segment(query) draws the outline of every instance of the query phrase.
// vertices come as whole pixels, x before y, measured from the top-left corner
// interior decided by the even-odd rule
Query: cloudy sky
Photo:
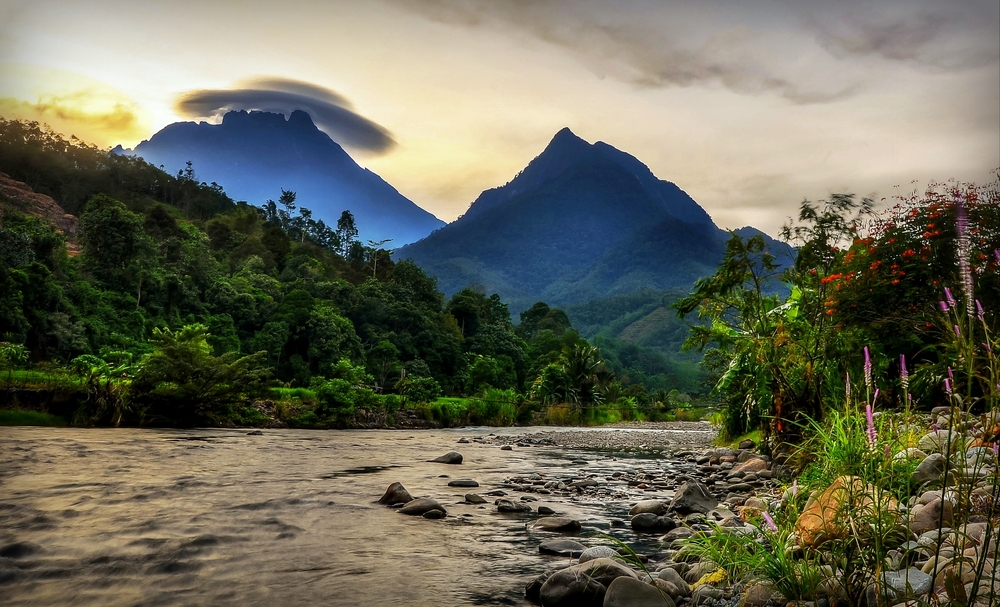
[[[217,119],[226,109],[305,109],[362,164],[384,177],[410,199],[446,221],[458,217],[481,190],[508,182],[565,125],[589,141],[601,140],[636,156],[659,176],[683,187],[725,228],[753,225],[775,234],[803,198],[820,199],[835,191],[890,197],[933,180],[986,181],[1000,164],[1000,7],[995,0],[808,1],[522,0],[391,0],[290,2],[161,0],[0,0],[0,115],[34,118],[103,146],[136,144],[169,123],[189,119]]]

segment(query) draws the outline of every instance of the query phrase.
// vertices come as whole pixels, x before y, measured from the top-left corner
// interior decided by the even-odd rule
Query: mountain
[[[483,192],[462,217],[420,241],[396,250],[396,258],[411,258],[439,281],[439,286],[447,295],[472,285],[501,295],[515,312],[541,300],[558,306],[641,290],[689,289],[695,279],[713,274],[722,256],[729,233],[717,227],[703,208],[675,184],[659,179],[637,159],[603,142],[591,144],[565,129],[558,132],[543,152],[506,185]]]
[[[191,161],[198,180],[219,183],[231,197],[258,205],[269,199],[277,200],[282,189],[297,192],[297,203],[312,210],[314,219],[321,219],[333,228],[344,210],[350,210],[355,218],[362,241],[391,239],[390,248],[416,241],[445,224],[406,198],[376,174],[359,166],[337,143],[316,127],[308,113],[294,110],[287,119],[281,113],[233,111],[226,114],[220,124],[185,122],[171,124],[138,145],[132,153],[173,173],[185,168],[186,162]]]

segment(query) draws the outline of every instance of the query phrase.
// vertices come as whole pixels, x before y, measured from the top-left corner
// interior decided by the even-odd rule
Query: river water
[[[456,444],[459,438],[505,431],[495,429],[310,431],[265,429],[263,436],[249,436],[242,430],[60,429],[19,427],[0,429],[0,604],[12,606],[214,606],[399,605],[403,606],[524,605],[523,585],[558,558],[538,554],[538,543],[553,536],[524,528],[536,515],[499,515],[491,503],[481,506],[462,503],[466,492],[484,493],[499,487],[507,476],[539,473],[555,479],[609,478],[612,473],[659,463],[639,461],[610,452],[537,446],[504,451],[492,444]],[[641,549],[655,547],[637,543],[629,530],[610,528],[612,518],[626,519],[628,505],[645,496],[636,488],[633,495],[610,501],[594,497],[538,495],[538,502],[583,522],[584,542],[601,543],[600,534],[613,534]],[[375,502],[391,482],[400,481],[414,497],[433,497],[449,510],[442,521],[406,516]],[[451,450],[461,451],[466,461],[456,466],[426,461]],[[469,477],[481,483],[478,489],[451,488],[448,480]]]

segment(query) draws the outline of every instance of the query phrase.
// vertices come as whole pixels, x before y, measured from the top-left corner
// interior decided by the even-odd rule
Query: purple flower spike
[[[977,316],[978,320],[982,322],[984,319],[984,310],[980,301],[977,299],[975,303],[977,311]]]
[[[997,263],[1000,264],[1000,249],[996,249],[994,252]]]
[[[851,386],[850,375],[848,371],[846,374],[845,388],[845,392],[848,397],[850,396],[851,390]]]
[[[945,291],[946,299],[947,303],[950,308],[955,308],[957,304],[949,288],[945,287]]]
[[[936,433],[940,429],[938,425],[939,424],[933,423],[931,427],[932,431]]]
[[[864,375],[865,383],[866,387],[870,390],[872,386],[872,363],[870,355],[869,349],[866,345],[864,348]]]
[[[982,344],[981,344],[986,352],[991,353],[992,353],[992,351],[990,345],[986,342],[982,342]]]
[[[890,456],[890,447],[887,443],[884,446],[884,455],[887,460]]]
[[[960,337],[961,335],[960,329],[958,325],[954,325],[954,331],[956,335],[956,336]]]
[[[949,308],[948,309],[948,304],[944,301],[943,300],[939,302],[940,308],[941,306],[942,311],[947,312]]]
[[[995,458],[999,456],[1000,456],[1000,444],[996,443],[995,441],[992,445],[992,450]]]
[[[947,368],[947,373],[950,380],[954,381],[954,376],[952,368],[950,366],[948,367]]]
[[[778,529],[774,521],[770,515],[765,511],[761,513],[769,530],[773,533],[777,533]]]
[[[871,404],[867,404],[866,407],[867,433],[870,447],[874,450],[877,439],[877,435],[874,424],[873,411]]]
[[[906,364],[905,354],[900,354],[900,374],[901,384],[905,393],[908,388],[908,372]]]
[[[948,378],[945,378],[944,383],[945,388],[946,392],[950,395],[952,394],[952,389],[951,384]]]
[[[793,497],[797,496],[798,490],[798,488],[797,479],[795,479],[791,488],[791,493]],[[996,443],[994,443],[994,449],[996,449]]]

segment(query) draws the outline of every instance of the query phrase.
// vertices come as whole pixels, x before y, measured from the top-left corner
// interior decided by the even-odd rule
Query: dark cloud
[[[331,90],[304,82],[277,78],[259,78],[246,82],[244,88],[224,89],[203,89],[191,91],[180,95],[176,102],[177,111],[186,117],[196,119],[212,119],[234,110],[257,110],[288,114],[295,110],[301,110],[308,113],[316,125],[339,143],[352,148],[380,153],[390,150],[396,143],[387,129],[356,113],[347,99]]]
[[[961,2],[933,4],[916,1],[904,2],[840,4],[837,12],[816,11],[802,14],[804,26],[812,30],[819,43],[835,56],[876,56],[886,59],[945,70],[959,70],[976,68],[1000,62],[1000,5],[994,0],[969,0]]]
[[[888,60],[953,69],[981,66],[998,61],[997,0],[966,0],[945,5],[926,0],[892,0],[880,3],[856,0],[848,4],[827,1],[776,0],[750,3],[721,0],[704,0],[696,4],[650,0],[623,0],[612,5],[588,0],[395,0],[399,5],[435,21],[465,27],[510,29],[571,50],[596,72],[645,87],[720,85],[738,94],[775,94],[795,104],[831,102],[852,96],[865,86],[865,73],[847,62],[853,57],[872,55]]]

